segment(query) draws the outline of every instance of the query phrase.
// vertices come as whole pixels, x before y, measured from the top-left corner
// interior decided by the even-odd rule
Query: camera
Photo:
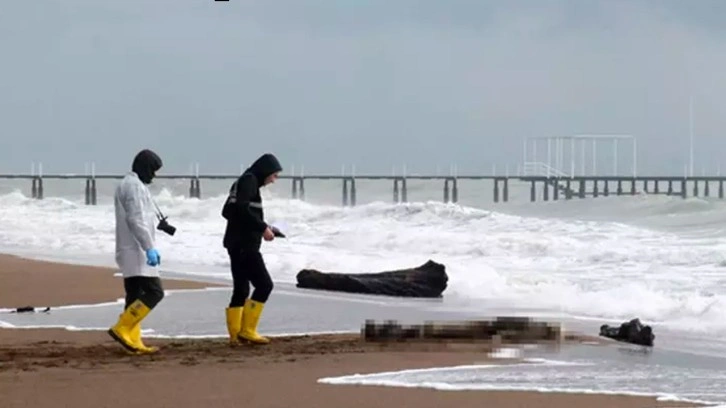
[[[156,216],[159,221],[158,226],[157,224],[157,229],[164,232],[172,237],[176,231],[176,227],[175,227],[167,222],[167,216],[163,215],[157,204],[152,201],[156,209]]]
[[[170,224],[166,221],[166,217],[160,218],[157,228],[157,229],[164,232],[169,235],[172,236],[174,235],[176,231],[176,227]]]

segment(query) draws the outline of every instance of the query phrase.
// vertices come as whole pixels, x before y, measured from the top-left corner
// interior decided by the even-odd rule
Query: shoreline
[[[493,347],[488,343],[465,344],[445,343],[365,343],[358,334],[325,334],[273,337],[270,346],[229,348],[225,338],[144,338],[147,344],[161,347],[160,353],[139,356],[129,355],[103,331],[44,328],[0,328],[0,391],[9,407],[56,407],[59,402],[80,407],[104,406],[119,407],[134,404],[188,406],[213,403],[217,406],[234,406],[242,402],[257,407],[301,406],[306,407],[352,407],[393,406],[425,408],[452,405],[468,407],[487,405],[502,407],[557,407],[561,406],[616,407],[682,407],[707,405],[675,401],[660,401],[656,398],[615,394],[564,393],[531,391],[440,391],[432,389],[379,386],[337,385],[319,383],[322,378],[410,369],[477,364],[508,364],[519,360],[491,358],[488,353]],[[12,255],[0,255],[0,308],[60,306],[114,302],[123,297],[123,285],[112,269],[33,260]],[[223,285],[178,279],[163,279],[165,290],[191,289],[196,290]],[[595,338],[573,336],[570,341],[599,341]],[[139,392],[130,392],[125,382],[130,382]]]

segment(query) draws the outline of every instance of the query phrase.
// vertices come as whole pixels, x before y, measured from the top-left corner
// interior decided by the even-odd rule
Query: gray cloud
[[[123,171],[138,148],[149,146],[160,151],[167,161],[167,171],[187,171],[190,161],[200,161],[202,170],[234,172],[264,151],[275,151],[288,166],[305,164],[306,172],[338,172],[342,163],[355,164],[359,172],[390,172],[391,166],[406,163],[410,171],[431,172],[457,161],[460,172],[489,172],[492,163],[513,168],[521,159],[522,137],[584,133],[630,133],[638,136],[642,171],[682,173],[687,158],[688,98],[692,93],[696,102],[697,157],[714,170],[725,147],[720,134],[724,126],[724,33],[717,20],[726,7],[719,2],[631,1],[370,1],[344,2],[304,1],[192,1],[64,2],[47,0],[43,2],[10,2],[0,15],[0,139],[3,143],[0,171],[25,171],[31,161],[44,161],[46,171],[82,171],[84,161],[96,160],[99,171]],[[623,169],[629,151],[621,150]]]

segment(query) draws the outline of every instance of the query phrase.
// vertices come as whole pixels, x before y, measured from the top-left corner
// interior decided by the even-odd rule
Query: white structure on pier
[[[632,146],[632,160],[630,167],[634,178],[637,174],[637,145],[636,138],[630,135],[590,134],[585,135],[528,137],[524,140],[522,176],[572,177],[581,176],[625,176],[619,173],[619,163],[618,152],[619,142],[625,141]],[[598,173],[598,145],[604,144],[608,147],[612,147],[612,170]],[[579,161],[576,153],[579,149]],[[586,153],[591,150],[591,157]],[[592,149],[586,149],[589,144]],[[590,173],[586,172],[590,167]],[[546,161],[541,160],[543,156]],[[586,166],[589,161],[590,166]]]

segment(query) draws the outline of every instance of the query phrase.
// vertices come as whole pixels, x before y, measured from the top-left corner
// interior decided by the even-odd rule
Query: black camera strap
[[[165,217],[156,203],[152,198],[151,200],[156,210],[156,215],[158,220],[160,221],[166,219],[166,217]]]

